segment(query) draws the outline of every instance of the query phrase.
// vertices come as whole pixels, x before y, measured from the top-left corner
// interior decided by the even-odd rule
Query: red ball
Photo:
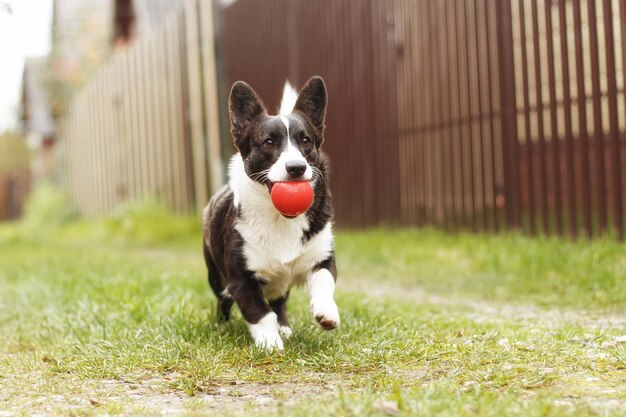
[[[297,181],[293,182],[278,182],[274,184],[271,190],[271,197],[274,207],[282,214],[287,217],[295,217],[307,211],[312,204],[314,195],[312,187],[308,181]]]

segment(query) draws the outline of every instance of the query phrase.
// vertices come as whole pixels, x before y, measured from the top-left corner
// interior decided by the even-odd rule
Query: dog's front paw
[[[288,339],[290,338],[292,334],[292,330],[289,326],[285,326],[281,325],[280,327],[279,325],[279,332],[282,337],[286,339]]]
[[[256,346],[264,348],[268,350],[283,350],[284,348],[282,340],[279,333],[279,327],[276,314],[272,312],[263,317],[257,324],[249,324],[250,333],[255,342]]]
[[[255,345],[259,347],[263,348],[267,350],[283,350],[284,348],[282,340],[279,334],[277,333],[274,335],[265,335],[259,338],[255,338]]]
[[[333,299],[325,302],[317,302],[314,300],[311,304],[311,309],[316,320],[320,324],[323,329],[327,330],[331,330],[339,326],[340,322],[338,308]]]

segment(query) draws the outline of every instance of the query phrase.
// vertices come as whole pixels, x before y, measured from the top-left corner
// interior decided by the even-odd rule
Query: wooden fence
[[[228,6],[216,6],[218,27],[214,29],[210,2],[196,0],[170,19],[164,29],[116,56],[74,101],[63,126],[67,155],[68,186],[85,212],[104,213],[124,200],[148,193],[156,194],[181,212],[200,208],[222,179],[223,162],[232,150],[229,137],[225,114],[225,87],[242,78],[254,87],[271,110],[277,108],[285,78],[300,86],[310,75],[319,74],[328,82],[329,103],[325,149],[333,162],[332,184],[338,225],[352,227],[435,224],[447,229],[495,230],[518,227],[528,232],[592,236],[611,230],[623,238],[626,197],[626,136],[625,73],[626,4],[618,0],[263,0],[240,0]]]
[[[623,239],[626,190],[623,171],[626,166],[626,109],[624,105],[624,91],[626,51],[623,47],[626,34],[626,3],[617,0],[551,2],[513,1],[512,26],[515,49],[516,120],[518,140],[511,142],[511,159],[515,154],[519,188],[511,187],[519,194],[520,203],[508,211],[515,224],[521,223],[530,233],[567,233],[574,237],[581,231],[587,236],[612,231]]]
[[[545,233],[594,234],[614,230],[622,238],[626,190],[623,178],[626,165],[624,86],[626,14],[623,0],[543,0],[348,0],[339,2],[327,0],[241,0],[220,12],[227,83],[242,78],[255,87],[271,108],[276,107],[285,77],[299,84],[315,73],[327,79],[330,99],[326,148],[334,165],[332,184],[339,224],[357,227],[381,224],[406,225],[436,224],[448,229],[497,230],[505,227]]]
[[[121,203],[153,194],[179,212],[198,210],[205,204],[210,193],[223,183],[218,115],[213,12],[210,2],[198,0],[187,3],[185,8],[171,16],[160,30],[142,38],[127,49],[117,51],[111,59],[73,100],[62,124],[60,134],[66,170],[67,187],[80,210],[87,214],[102,214],[110,211]]]

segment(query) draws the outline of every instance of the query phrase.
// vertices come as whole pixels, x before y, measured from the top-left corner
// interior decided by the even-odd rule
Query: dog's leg
[[[269,302],[270,307],[277,315],[279,326],[279,332],[284,338],[288,338],[291,336],[292,332],[288,322],[286,303],[289,295],[289,291],[284,296]]]
[[[254,277],[252,273],[241,271],[237,277],[231,275],[228,288],[231,295],[239,307],[242,314],[248,325],[251,335],[257,346],[264,347],[268,349],[274,349],[283,350],[283,344],[279,332],[279,326],[277,314],[271,310],[264,300],[261,282]]]
[[[310,305],[313,315],[319,324],[326,330],[330,330],[335,328],[339,325],[340,321],[338,309],[333,297],[335,287],[336,275],[336,269],[333,253],[329,258],[314,267],[307,280],[307,285],[310,297]]]
[[[283,350],[283,343],[279,333],[279,327],[277,314],[271,310],[270,306],[265,302],[261,280],[247,269],[241,248],[242,242],[234,240],[230,251],[231,255],[227,261],[228,281],[228,290],[231,296],[237,304],[248,325],[250,333],[257,346],[269,349]]]
[[[223,278],[212,257],[205,243],[203,246],[203,251],[208,273],[208,281],[218,300],[217,312],[217,316],[220,321],[228,321],[230,317],[230,311],[234,302],[234,301],[225,289],[226,289]]]

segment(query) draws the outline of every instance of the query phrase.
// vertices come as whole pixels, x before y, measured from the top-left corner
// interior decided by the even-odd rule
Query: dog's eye
[[[267,149],[271,149],[275,146],[275,142],[270,137],[263,142],[263,144]]]
[[[307,145],[311,143],[311,139],[308,137],[303,137],[302,142],[303,144]]]

